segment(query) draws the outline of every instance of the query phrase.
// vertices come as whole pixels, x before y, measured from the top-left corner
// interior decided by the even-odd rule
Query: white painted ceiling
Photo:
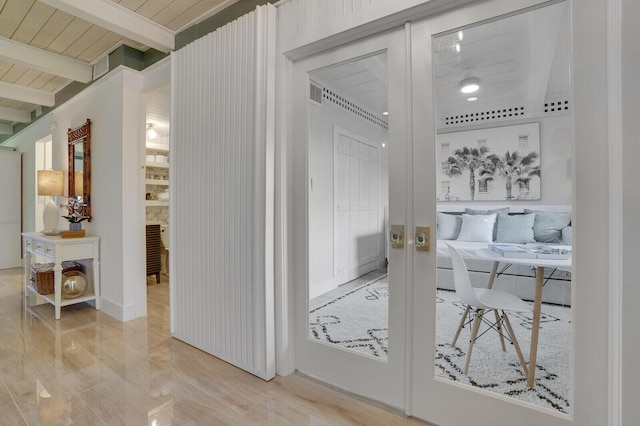
[[[173,50],[176,33],[213,15],[239,0],[0,0],[0,133],[5,133],[14,123],[29,122],[29,114],[39,106],[54,106],[53,95],[73,81],[91,82],[92,78],[92,65],[121,45],[126,44],[142,51],[152,47],[165,53]]]
[[[469,27],[433,38],[433,66],[437,129],[478,123],[465,121],[446,125],[447,118],[471,115],[500,110],[507,110],[506,116],[499,119],[509,119],[509,109],[523,108],[524,117],[535,117],[545,113],[545,104],[569,101],[570,92],[570,57],[568,6],[565,2]],[[388,81],[386,55],[380,54],[375,56],[311,72],[311,78],[321,84],[339,91],[356,100],[378,116],[387,109]],[[460,92],[460,82],[467,77],[479,78],[480,88],[474,95],[479,99],[473,102],[466,101],[469,96]],[[456,42],[461,47],[456,51]]]

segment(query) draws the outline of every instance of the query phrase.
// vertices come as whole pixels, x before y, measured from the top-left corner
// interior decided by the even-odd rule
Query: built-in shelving
[[[169,180],[159,179],[146,179],[145,183],[147,184],[145,185],[152,185],[165,186],[169,186]]]
[[[148,167],[165,168],[169,168],[169,163],[150,162],[146,162],[146,166]]]
[[[158,207],[169,206],[169,201],[167,200],[146,200],[146,206],[149,207]]]
[[[166,152],[169,152],[169,145],[165,144],[146,143],[146,149],[151,150]]]

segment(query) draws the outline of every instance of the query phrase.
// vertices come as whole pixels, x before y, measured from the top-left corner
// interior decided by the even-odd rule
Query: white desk
[[[561,260],[549,259],[517,258],[500,256],[489,249],[487,244],[475,243],[481,246],[469,247],[469,243],[462,243],[460,247],[467,247],[460,250],[461,254],[464,258],[479,259],[484,260],[493,261],[494,265],[489,280],[489,287],[491,287],[495,278],[499,263],[504,263],[526,265],[536,267],[536,285],[534,301],[533,319],[528,373],[528,387],[534,387],[537,354],[537,350],[541,312],[543,285],[544,287],[544,271],[546,267],[559,268],[564,270],[571,271],[572,259],[566,259]],[[458,249],[458,245],[455,241],[449,241],[447,242]],[[447,245],[443,245],[445,249]]]
[[[25,305],[29,301],[28,295],[32,293],[43,300],[54,305],[55,309],[55,318],[60,319],[61,307],[83,302],[94,301],[96,309],[100,310],[99,251],[99,237],[91,236],[64,239],[59,236],[48,236],[38,233],[23,233],[24,247],[24,273]],[[62,262],[70,260],[80,260],[83,259],[92,259],[92,279],[88,275],[88,288],[82,296],[71,299],[62,299],[61,287],[62,269]],[[44,257],[54,263],[54,295],[40,295],[30,284],[32,254]]]

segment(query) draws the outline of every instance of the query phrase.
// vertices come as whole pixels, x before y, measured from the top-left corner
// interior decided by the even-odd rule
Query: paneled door
[[[402,408],[405,395],[406,254],[409,247],[386,249],[390,226],[407,224],[407,171],[403,166],[408,158],[408,89],[405,28],[400,29],[296,62],[294,66],[294,213],[296,221],[295,234],[295,361],[297,370],[347,390]]]

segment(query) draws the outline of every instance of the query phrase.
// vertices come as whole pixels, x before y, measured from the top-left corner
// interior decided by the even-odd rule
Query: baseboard
[[[123,306],[103,296],[100,298],[101,306],[101,311],[122,322],[126,322],[138,318],[137,311],[137,307],[133,305],[123,307]]]

